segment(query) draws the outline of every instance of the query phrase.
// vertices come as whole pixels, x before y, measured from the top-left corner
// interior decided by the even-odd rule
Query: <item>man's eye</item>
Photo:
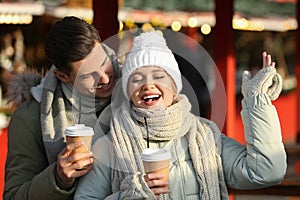
[[[111,62],[109,57],[106,57],[104,61],[100,67],[103,68],[103,67],[107,67]]]
[[[88,74],[80,76],[80,79],[86,79],[92,76],[90,75],[92,74]]]

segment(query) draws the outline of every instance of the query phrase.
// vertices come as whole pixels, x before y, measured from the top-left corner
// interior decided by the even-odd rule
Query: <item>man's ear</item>
[[[66,83],[69,82],[70,82],[70,77],[64,73],[57,69],[56,68],[53,72],[57,78],[61,80],[61,81]]]

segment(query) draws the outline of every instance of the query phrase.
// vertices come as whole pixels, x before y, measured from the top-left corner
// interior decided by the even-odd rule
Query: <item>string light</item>
[[[172,30],[177,32],[181,30],[181,23],[179,21],[176,21],[172,22],[171,26]]]
[[[198,24],[197,19],[195,17],[191,17],[189,18],[187,23],[189,27],[193,28],[197,26]]]
[[[139,15],[132,13],[126,14],[128,15],[123,14],[124,17],[122,18],[125,25],[124,26],[130,29],[137,26],[135,23],[147,23],[147,28],[149,23],[154,27],[166,28],[170,26],[174,31],[180,31],[184,25],[191,28],[195,28],[199,27],[199,31],[200,31],[204,34],[210,34],[212,29],[215,25],[215,17],[209,14],[201,16],[194,13],[192,17],[189,17],[189,14],[183,13],[176,13],[172,15],[170,13],[154,14],[152,16],[146,15]],[[298,26],[297,21],[293,18],[282,19],[268,18],[254,18],[256,17],[246,18],[235,15],[232,21],[232,28],[236,30],[257,31],[271,30],[272,31],[281,31],[296,30]]]
[[[144,23],[142,26],[142,28],[143,32],[147,32],[154,31],[154,29],[150,23]]]
[[[203,24],[201,27],[201,33],[205,35],[208,35],[211,31],[211,26],[208,24]]]
[[[33,16],[29,14],[0,14],[0,24],[30,24],[33,20]]]
[[[263,23],[262,23],[258,21],[251,21],[244,18],[239,18],[241,19],[233,19],[233,21],[232,25],[234,29],[240,30],[257,31],[262,31],[264,30],[264,26]]]
[[[134,26],[135,22],[133,18],[132,17],[128,17],[128,19],[127,17],[125,23],[126,27],[130,28]]]
[[[122,31],[124,29],[124,25],[122,21],[119,21],[119,31]]]

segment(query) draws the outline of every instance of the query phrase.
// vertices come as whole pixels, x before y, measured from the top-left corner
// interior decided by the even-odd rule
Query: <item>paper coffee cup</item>
[[[71,154],[77,153],[86,152],[90,151],[91,147],[92,139],[92,137],[94,134],[93,128],[85,126],[84,124],[76,124],[73,126],[67,127],[65,131],[66,141],[67,144],[82,142],[84,145],[72,151]],[[85,168],[87,167],[86,165]]]
[[[171,156],[171,154],[168,150],[164,149],[154,149],[148,148],[142,151],[141,158],[143,162],[145,172],[148,173],[155,173],[164,174],[165,176],[163,180],[168,181],[169,179],[169,168]]]

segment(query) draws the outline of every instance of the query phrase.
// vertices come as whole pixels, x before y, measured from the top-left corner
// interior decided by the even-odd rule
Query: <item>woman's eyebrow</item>
[[[154,69],[150,72],[166,72],[164,70],[160,69]]]
[[[132,77],[136,75],[143,75],[143,73],[139,72],[133,72],[131,76]]]

